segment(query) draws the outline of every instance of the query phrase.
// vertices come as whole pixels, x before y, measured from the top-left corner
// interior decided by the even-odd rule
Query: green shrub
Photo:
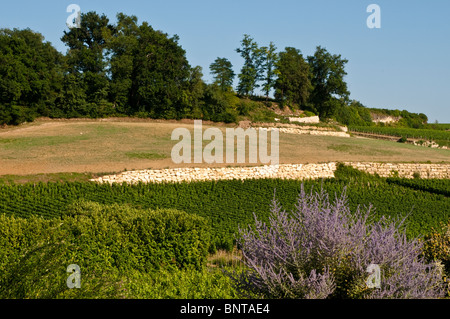
[[[442,225],[440,230],[435,230],[431,233],[425,237],[424,255],[428,260],[433,261],[440,261],[444,265],[447,277],[450,277],[450,222],[446,225]]]
[[[223,273],[221,269],[209,269],[195,270],[188,269],[184,270],[173,270],[169,271],[165,270],[156,271],[148,273],[134,272],[128,276],[124,286],[126,290],[126,298],[141,299],[226,299],[239,298],[238,294],[230,278]]]
[[[76,202],[63,217],[47,220],[36,217],[24,219],[0,215],[0,294],[0,298],[98,298],[118,297],[122,294],[124,279],[130,272],[137,271],[145,273],[161,269],[169,270],[190,268],[202,269],[206,262],[210,240],[210,233],[205,220],[201,217],[174,210],[149,210],[133,209],[125,205],[104,205],[86,202]],[[76,264],[81,268],[83,289],[67,290],[66,280],[69,275],[66,270],[70,264]]]
[[[450,222],[446,225],[442,225],[440,230],[433,230],[430,234],[425,237],[423,255],[429,262],[438,262],[444,269],[445,276],[443,279],[447,284],[447,296],[450,296],[450,281],[449,283],[450,275]]]
[[[400,143],[406,143],[408,141],[407,137],[403,136],[397,141]]]

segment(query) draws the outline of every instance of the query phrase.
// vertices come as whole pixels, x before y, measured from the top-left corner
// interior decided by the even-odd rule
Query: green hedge
[[[60,218],[46,219],[34,216],[28,219],[0,215],[0,298],[17,298],[116,297],[121,293],[128,274],[133,272],[144,273],[182,269],[202,269],[206,263],[210,241],[210,231],[205,220],[201,217],[170,209],[154,210],[156,211],[133,209],[126,205],[103,205],[95,203],[77,202]],[[83,289],[68,290],[66,283],[69,274],[65,271],[70,264],[76,264],[81,267]]]

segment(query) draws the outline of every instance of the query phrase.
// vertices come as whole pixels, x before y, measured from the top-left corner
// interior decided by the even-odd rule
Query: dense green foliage
[[[431,124],[427,124],[427,128],[433,129],[442,130],[450,131],[450,124],[444,124],[435,123]]]
[[[112,111],[111,105],[108,101],[109,83],[107,72],[107,63],[105,57],[105,51],[107,43],[107,38],[113,31],[114,27],[109,24],[109,19],[104,15],[100,16],[92,11],[82,15],[81,22],[81,28],[74,28],[67,32],[65,30],[64,35],[61,39],[68,47],[68,51],[66,56],[67,60],[66,80],[71,81],[75,81],[76,85],[69,89],[71,96],[64,99],[64,104],[63,108],[69,117],[84,116],[96,117],[109,111],[103,110],[99,112],[98,108],[109,108],[110,112]]]
[[[332,116],[336,109],[336,103],[333,101],[335,96],[345,99],[350,95],[344,78],[346,74],[345,67],[349,60],[344,59],[339,55],[329,53],[326,49],[319,46],[313,56],[308,56],[308,61],[310,66],[312,77],[311,81],[313,88],[311,95],[311,101],[315,109],[321,118],[327,118]]]
[[[447,197],[450,197],[450,181],[446,179],[412,179],[392,178],[388,178],[387,181],[390,184],[394,184],[403,186],[411,188],[417,190],[426,191],[432,193],[444,195]]]
[[[56,183],[0,186],[0,212],[14,216],[26,218],[35,215],[47,218],[60,217],[72,202],[82,199],[104,204],[127,203],[133,207],[148,209],[168,208],[180,210],[206,218],[212,229],[212,243],[210,251],[220,248],[231,249],[239,226],[244,226],[253,222],[253,212],[264,221],[268,218],[270,202],[276,190],[277,197],[287,210],[292,209],[301,188],[302,181],[284,180],[249,180],[247,181],[228,181],[169,184],[114,185],[89,183]],[[304,181],[305,189],[318,188],[323,185],[324,189],[332,194],[341,192],[346,187],[352,209],[361,204],[374,204],[378,218],[384,215],[395,217],[408,215],[407,222],[407,232],[409,236],[416,236],[426,233],[450,217],[450,197],[427,189],[419,190],[396,184],[385,179],[370,176],[348,168],[341,168],[336,179],[327,179],[322,182],[314,181]],[[448,180],[441,183],[448,185]]]
[[[211,73],[214,74],[215,84],[219,85],[222,91],[232,90],[233,82],[235,74],[232,68],[232,63],[228,59],[224,58],[217,58],[210,66]]]
[[[263,68],[262,68],[264,61],[263,50],[261,50],[255,40],[249,35],[245,34],[241,42],[241,47],[237,48],[236,52],[240,54],[244,61],[240,74],[238,75],[239,81],[237,92],[242,95],[246,96],[253,95],[256,89],[260,86],[258,82],[260,81],[263,75]]]
[[[275,83],[275,97],[283,104],[305,106],[308,100],[312,86],[311,85],[309,64],[304,59],[300,51],[294,48],[287,47],[284,52],[279,53],[279,59],[277,65],[277,71],[278,77]]]
[[[418,139],[425,141],[433,141],[437,143],[441,146],[450,146],[450,131],[429,129],[418,129],[402,127],[373,126],[349,126],[350,131],[368,133],[383,135],[395,136],[401,138],[401,137]]]
[[[427,260],[432,261],[440,262],[445,271],[445,280],[447,284],[447,296],[450,296],[450,234],[450,222],[446,224],[442,223],[441,227],[433,229],[433,231],[425,237],[423,255]]]
[[[371,114],[368,108],[364,107],[361,103],[357,101],[353,101],[348,105],[339,100],[335,100],[337,104],[335,110],[334,117],[338,122],[348,126],[369,126],[373,125],[372,118]]]
[[[209,230],[204,219],[195,215],[173,210],[166,209],[151,211],[133,209],[126,205],[114,205],[108,206],[84,202],[77,202],[67,207],[67,211],[57,218],[45,219],[35,216],[25,219],[0,214],[0,298],[33,298],[96,297],[116,297],[123,292],[123,285],[131,280],[130,275],[144,275],[173,270],[193,269],[201,270],[206,262],[210,236]],[[83,289],[70,291],[66,287],[66,267],[75,263],[82,269]],[[137,288],[141,285],[138,281]]]
[[[13,29],[15,30],[1,29],[0,34],[0,124],[19,124],[26,121],[31,121],[38,115],[50,116],[54,113],[54,109],[60,107],[63,99],[62,92],[64,57],[48,42],[43,43],[43,36],[28,29],[23,30]]]
[[[261,47],[263,58],[263,63],[262,67],[264,72],[262,76],[263,82],[262,90],[265,94],[267,100],[271,91],[274,87],[277,73],[276,65],[277,65],[279,59],[279,55],[276,51],[277,49],[274,43],[270,41],[269,47]]]

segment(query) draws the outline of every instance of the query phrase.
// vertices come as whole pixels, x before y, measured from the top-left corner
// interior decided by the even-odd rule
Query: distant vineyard
[[[394,184],[411,188],[417,190],[419,190],[437,194],[445,195],[446,197],[450,197],[450,184],[449,180],[425,179],[410,179],[394,178],[390,178],[386,181],[390,184]]]
[[[164,184],[114,185],[76,182],[72,183],[55,183],[0,186],[0,213],[22,217],[37,215],[47,218],[61,217],[67,210],[68,205],[75,201],[83,199],[104,204],[125,203],[133,207],[156,209],[161,208],[173,208],[206,217],[214,231],[213,244],[215,248],[231,249],[238,226],[245,227],[253,222],[253,213],[263,220],[268,220],[271,201],[275,195],[288,212],[293,209],[301,189],[302,181],[270,180],[250,180],[245,182],[238,181],[202,182],[190,184]],[[450,217],[450,198],[448,193],[438,193],[435,186],[437,182],[423,182],[414,186],[400,180],[373,179],[367,178],[359,181],[353,180],[327,179],[322,182],[314,181],[305,181],[305,190],[318,189],[322,186],[333,197],[335,193],[340,194],[346,185],[350,205],[354,210],[359,205],[373,204],[376,209],[376,217],[386,216],[397,217],[409,215],[407,230],[408,236],[415,236],[429,232],[432,227],[437,227],[440,222],[447,222]],[[447,179],[439,183],[438,189],[448,190],[450,183]]]
[[[425,141],[433,141],[437,143],[441,146],[450,146],[450,131],[441,130],[425,129],[402,128],[390,127],[366,126],[368,127],[360,126],[350,126],[349,130],[353,132],[370,133],[374,134],[390,136],[412,138]]]

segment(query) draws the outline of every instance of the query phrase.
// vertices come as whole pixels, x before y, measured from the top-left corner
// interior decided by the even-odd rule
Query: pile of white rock
[[[347,132],[343,131],[342,132],[327,130],[314,130],[295,128],[276,128],[278,129],[280,133],[288,134],[305,135],[326,136],[344,137],[349,138],[350,136]],[[258,129],[263,129],[269,131],[271,131],[275,128],[260,128]]]
[[[135,184],[140,182],[145,183],[178,182],[188,182],[214,180],[232,180],[263,179],[268,178],[298,180],[328,178],[332,178],[337,168],[338,163],[332,162],[331,163],[313,164],[293,164],[271,165],[252,167],[229,167],[207,168],[182,168],[155,170],[147,170],[129,171],[116,175],[104,176],[90,181],[102,183],[124,183]],[[381,163],[358,163],[346,162],[345,165],[351,166],[359,170],[373,174],[377,174],[383,177],[397,176],[407,178],[412,178],[418,175],[422,178],[436,178],[443,179],[450,178],[450,164]]]
[[[105,176],[91,180],[100,183],[126,183],[133,184],[141,182],[146,183],[169,182],[188,182],[212,180],[235,180],[258,179],[270,178],[291,179],[308,179],[327,178],[334,177],[334,172],[336,169],[336,163],[328,163],[326,164],[298,164],[270,165],[254,167],[232,167],[210,168],[184,168],[153,170],[147,170],[129,171],[116,175]]]

